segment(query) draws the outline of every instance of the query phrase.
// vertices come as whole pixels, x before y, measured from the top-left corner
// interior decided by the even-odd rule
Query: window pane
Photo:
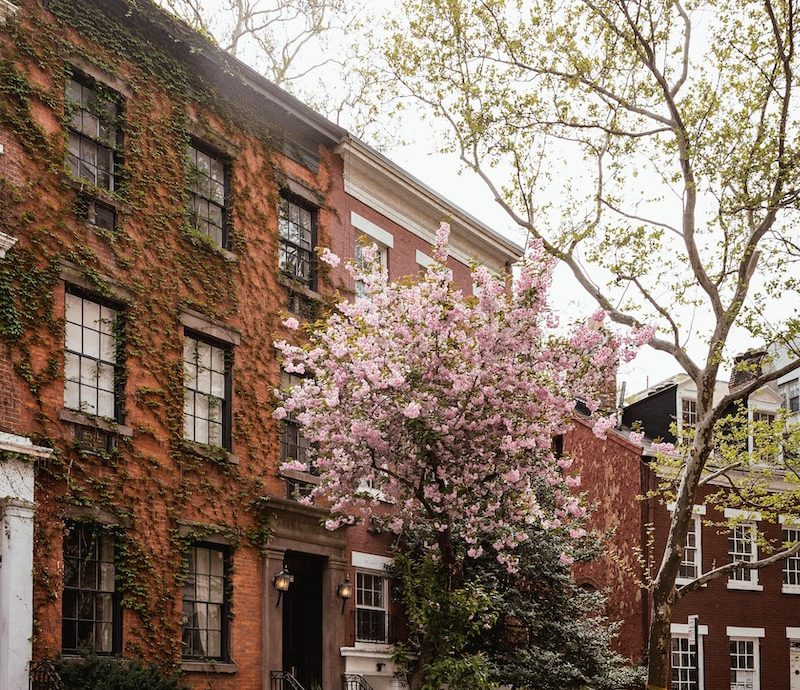
[[[225,647],[223,618],[225,595],[224,552],[220,549],[203,546],[194,546],[191,551],[188,563],[188,573],[184,591],[182,623],[183,628],[184,657],[198,657],[223,658]],[[210,571],[218,574],[208,575]]]
[[[114,545],[110,536],[96,532],[94,527],[77,525],[72,527],[64,539],[64,589],[62,597],[62,650],[71,653],[78,653],[83,647],[105,655],[114,652],[114,628],[118,613],[114,592]]]

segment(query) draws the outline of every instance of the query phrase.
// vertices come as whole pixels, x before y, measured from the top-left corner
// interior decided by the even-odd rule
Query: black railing
[[[342,690],[374,690],[370,684],[366,680],[363,676],[356,674],[346,674],[342,674]]]
[[[296,678],[290,672],[282,671],[270,671],[270,690],[305,690]]]
[[[356,608],[356,624],[355,637],[356,641],[389,644],[393,644],[398,641],[397,622],[397,616],[389,616],[385,611],[370,609]]]
[[[29,675],[29,686],[30,690],[65,690],[65,687],[51,660],[46,659],[31,661]]]

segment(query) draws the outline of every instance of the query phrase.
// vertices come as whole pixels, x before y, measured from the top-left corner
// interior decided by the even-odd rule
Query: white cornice
[[[18,11],[19,7],[14,3],[7,0],[0,0],[0,27],[6,22],[6,20],[12,16]]]
[[[17,241],[17,238],[6,234],[0,231],[0,259],[4,258],[7,251],[11,249]],[[0,16],[2,16],[2,4],[5,0],[0,0]]]
[[[337,148],[345,163],[344,186],[347,193],[408,230],[428,243],[433,243],[435,235],[432,225],[445,217],[451,220],[451,239],[450,254],[456,259],[468,265],[474,258],[485,264],[490,257],[493,264],[490,268],[502,270],[506,262],[513,262],[522,256],[523,248],[499,234],[441,196],[377,152],[359,141],[349,138],[343,140]],[[392,190],[391,197],[396,204],[390,203],[385,193],[375,194],[381,187]]]
[[[0,451],[12,452],[18,454],[41,458],[49,458],[53,451],[51,448],[43,447],[34,445],[27,437],[19,436],[15,434],[0,432]]]

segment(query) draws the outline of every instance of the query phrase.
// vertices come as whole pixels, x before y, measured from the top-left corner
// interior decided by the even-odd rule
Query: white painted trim
[[[726,635],[730,638],[765,638],[765,628],[731,626],[726,626]]]
[[[781,514],[778,517],[779,524],[788,526],[786,528],[796,528],[800,529],[800,516]]]
[[[800,594],[800,585],[794,585],[782,583],[781,593],[784,594],[795,595]]]
[[[394,563],[392,558],[364,552],[353,551],[351,555],[351,565],[356,568],[377,571],[384,571]]]
[[[786,627],[786,638],[791,639],[800,640],[800,627]]]
[[[689,625],[685,623],[684,624],[676,623],[671,623],[670,628],[671,634],[676,635],[689,635]],[[708,625],[698,625],[698,633],[701,635],[708,635]]]
[[[421,251],[416,249],[416,262],[420,267],[426,268],[434,263],[434,259]]]
[[[693,515],[699,515],[703,516],[706,515],[707,509],[705,505],[693,505]],[[675,502],[671,502],[666,505],[668,512],[674,512],[676,504]]]
[[[728,580],[727,585],[727,589],[730,590],[757,591],[763,591],[763,586],[750,580],[746,581],[740,581]],[[757,573],[757,571],[751,571],[751,573]]]
[[[2,232],[0,232],[0,259],[5,258],[6,252],[12,248],[17,242],[17,238]],[[1,4],[2,0],[0,0]]]
[[[394,238],[392,234],[355,212],[351,210],[351,225],[358,230],[367,235],[381,244],[389,248],[394,248]]]
[[[724,517],[727,519],[742,519],[748,521],[761,521],[762,517],[759,511],[746,510],[731,508],[724,508]]]
[[[0,451],[6,451],[29,456],[41,458],[48,458],[53,454],[53,449],[45,447],[34,445],[29,438],[10,433],[0,432]]]

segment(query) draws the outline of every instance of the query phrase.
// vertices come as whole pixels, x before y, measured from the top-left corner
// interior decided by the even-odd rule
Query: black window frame
[[[222,350],[224,357],[224,385],[225,397],[222,401],[222,443],[218,445],[204,443],[195,439],[190,439],[183,435],[184,440],[213,448],[220,448],[230,452],[232,448],[232,409],[234,346],[230,343],[189,328],[184,328],[183,341],[184,348],[187,337]],[[199,391],[186,385],[185,373],[182,365],[183,382],[183,390]],[[185,425],[186,413],[184,408],[183,415]],[[182,364],[184,360],[182,355]]]
[[[115,532],[99,523],[91,522],[70,521],[65,524],[65,532],[62,542],[64,569],[64,578],[62,584],[61,627],[62,631],[61,642],[61,652],[65,655],[80,655],[88,651],[99,656],[111,657],[120,655],[122,648],[122,593],[119,586],[120,581],[117,575],[117,541]],[[93,621],[94,626],[98,624],[96,611],[97,601],[93,602],[93,615],[91,619],[79,619],[81,594],[90,592],[96,594],[111,595],[112,615],[111,627],[112,633],[111,651],[102,651],[95,648],[90,650],[85,646],[65,647],[65,628],[71,621],[76,627],[76,641],[78,636],[77,627],[80,623]],[[67,586],[68,560],[75,560],[73,556],[68,556],[67,545],[68,540],[77,530],[89,532],[95,547],[95,554],[99,553],[100,546],[98,536],[112,540],[113,556],[111,562],[100,558],[88,559],[96,563],[95,579],[98,584],[95,588],[76,586]],[[114,567],[114,588],[112,592],[100,589],[101,563],[111,563]],[[65,608],[70,597],[69,592],[77,592],[76,618],[68,618],[65,614]],[[80,551],[81,542],[79,537],[78,560],[81,560]]]
[[[187,167],[185,172],[184,181],[185,211],[187,215],[187,221],[193,230],[202,234],[217,245],[210,235],[197,227],[197,213],[193,211],[190,202],[190,195],[199,196],[199,192],[189,186],[192,178],[191,163],[189,156],[190,148],[204,154],[222,165],[223,171],[223,203],[220,205],[207,197],[202,197],[207,203],[212,203],[221,209],[221,242],[218,246],[229,251],[232,220],[231,205],[231,174],[232,164],[230,156],[196,137],[190,137],[184,159]]]
[[[123,424],[125,420],[124,392],[126,383],[126,369],[124,341],[125,325],[125,313],[126,305],[118,301],[99,296],[97,294],[69,283],[65,283],[64,298],[65,305],[64,364],[64,382],[66,391],[66,360],[67,354],[73,354],[81,358],[93,359],[97,361],[112,365],[114,369],[114,416],[110,419],[119,424]],[[97,358],[67,348],[66,339],[66,302],[68,294],[94,303],[106,308],[115,310],[116,318],[113,330],[115,345],[115,362],[111,363],[101,359],[99,354]],[[66,392],[64,398],[64,407],[94,417],[109,419],[103,415],[87,412],[86,409],[66,407]]]
[[[229,662],[231,658],[230,649],[230,634],[232,587],[232,550],[230,546],[213,542],[199,540],[191,543],[187,555],[191,558],[196,549],[200,548],[221,553],[223,558],[223,581],[222,585],[223,599],[220,610],[220,656],[212,656],[186,653],[186,644],[184,640],[185,627],[184,620],[184,606],[186,602],[200,602],[208,605],[216,602],[185,598],[187,584],[192,575],[191,570],[192,559],[186,565],[186,578],[181,596],[181,659],[189,661],[209,660],[217,662]],[[194,627],[190,630],[201,630]],[[210,598],[210,584],[209,586],[209,600]],[[205,627],[206,632],[210,629]]]
[[[95,188],[110,194],[118,194],[122,187],[124,133],[123,118],[125,97],[111,87],[74,67],[70,67],[67,73],[64,89],[65,116],[67,137],[65,163],[72,177],[78,181],[85,181]],[[113,118],[114,133],[113,142],[89,135],[81,129],[76,129],[69,115],[73,114],[73,109],[89,112],[83,105],[72,100],[69,94],[69,86],[70,80],[95,92],[96,97],[113,103],[115,107]],[[82,140],[86,140],[92,144],[109,150],[111,154],[111,169],[107,171],[110,176],[110,187],[104,187],[89,178],[80,175],[80,165],[78,166],[79,172],[76,176],[71,169],[70,156],[75,156],[70,152],[69,143],[70,132]],[[101,119],[99,108],[97,113],[89,113]],[[97,160],[93,166],[98,169]],[[84,160],[78,157],[78,161]]]
[[[280,201],[278,209],[278,265],[279,271],[289,278],[307,287],[312,290],[316,290],[318,274],[317,259],[315,250],[318,240],[318,207],[301,196],[282,190],[280,194]],[[282,207],[284,201],[310,213],[310,247],[306,249],[285,237],[281,231],[281,227],[284,217]],[[310,270],[310,276],[307,280],[301,277],[296,270],[292,272],[281,267],[281,258],[284,246],[288,246],[296,251],[307,254]],[[292,221],[288,218],[287,223]]]

